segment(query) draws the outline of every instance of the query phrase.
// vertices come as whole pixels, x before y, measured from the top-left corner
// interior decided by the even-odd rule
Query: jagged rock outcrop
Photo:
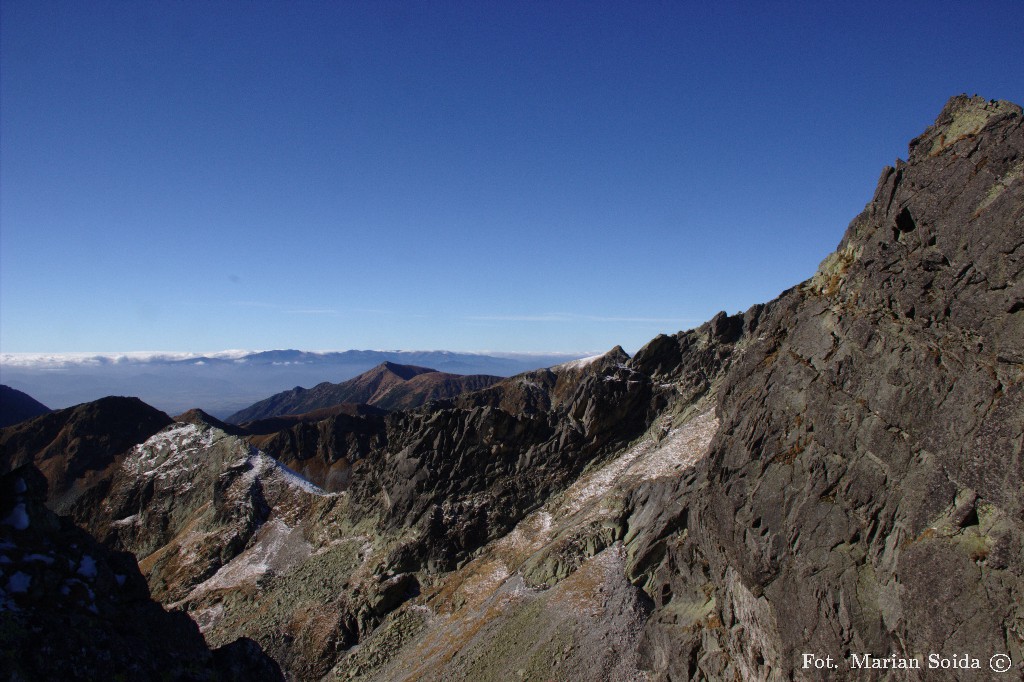
[[[346,490],[350,481],[352,463],[383,447],[386,441],[385,430],[385,411],[368,405],[343,404],[335,407],[304,414],[270,418],[247,423],[244,428],[248,442],[271,455],[315,484],[331,492]]]
[[[585,467],[613,453],[646,431],[663,399],[647,378],[620,361],[629,358],[616,349],[605,362],[553,367],[546,398],[537,402],[550,405],[550,411],[514,413],[497,406],[522,384],[536,391],[528,374],[500,384],[501,390],[471,394],[451,403],[435,403],[428,409],[396,413],[387,418],[387,448],[376,456],[360,461],[354,472],[351,493],[355,503],[367,508],[383,508],[386,528],[418,528],[418,540],[403,547],[394,560],[400,570],[450,570],[478,548],[510,531],[519,520],[577,477]],[[562,373],[570,376],[563,382],[557,378]]]
[[[135,679],[272,681],[283,679],[279,667],[251,641],[241,640],[212,652],[193,621],[181,613],[168,613],[152,599],[133,555],[123,552],[111,552],[68,521],[46,508],[46,479],[30,463],[0,477],[0,664],[9,680],[88,680],[130,678]]]

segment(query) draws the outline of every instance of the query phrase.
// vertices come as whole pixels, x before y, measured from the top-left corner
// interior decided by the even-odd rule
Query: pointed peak
[[[624,362],[630,360],[630,355],[619,345],[617,345],[602,356],[609,360],[614,360],[620,362]]]
[[[175,422],[193,424],[199,426],[208,426],[219,429],[233,435],[239,435],[243,432],[235,426],[226,423],[216,418],[199,408],[193,408],[173,418]]]

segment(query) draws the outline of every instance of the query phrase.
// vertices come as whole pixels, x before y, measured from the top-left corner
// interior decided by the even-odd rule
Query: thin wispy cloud
[[[338,311],[331,309],[295,309],[283,311],[287,314],[314,315],[337,315]]]

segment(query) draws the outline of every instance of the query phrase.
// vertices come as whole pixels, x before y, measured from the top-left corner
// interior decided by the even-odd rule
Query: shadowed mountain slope
[[[29,463],[34,464],[48,480],[49,506],[61,513],[86,489],[107,476],[122,454],[172,422],[165,414],[135,398],[110,397],[49,413],[7,428],[0,430],[0,474]]]
[[[270,682],[283,679],[279,667],[250,640],[239,640],[211,652],[194,622],[182,613],[168,612],[152,599],[134,556],[126,552],[112,552],[69,521],[43,506],[47,496],[45,479],[31,463],[0,476],[0,542],[4,580],[0,593],[0,665],[11,680],[35,680],[162,679],[206,681]]]
[[[49,412],[50,409],[27,394],[5,385],[0,385],[0,428],[7,427]]]

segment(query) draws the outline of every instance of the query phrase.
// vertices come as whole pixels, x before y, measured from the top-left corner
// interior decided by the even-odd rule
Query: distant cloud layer
[[[239,359],[258,351],[248,350],[227,350],[210,353],[196,353],[157,351],[111,352],[32,353],[0,353],[0,366],[35,368],[55,368],[88,365],[94,366],[120,364],[171,362],[202,358],[231,359]]]

